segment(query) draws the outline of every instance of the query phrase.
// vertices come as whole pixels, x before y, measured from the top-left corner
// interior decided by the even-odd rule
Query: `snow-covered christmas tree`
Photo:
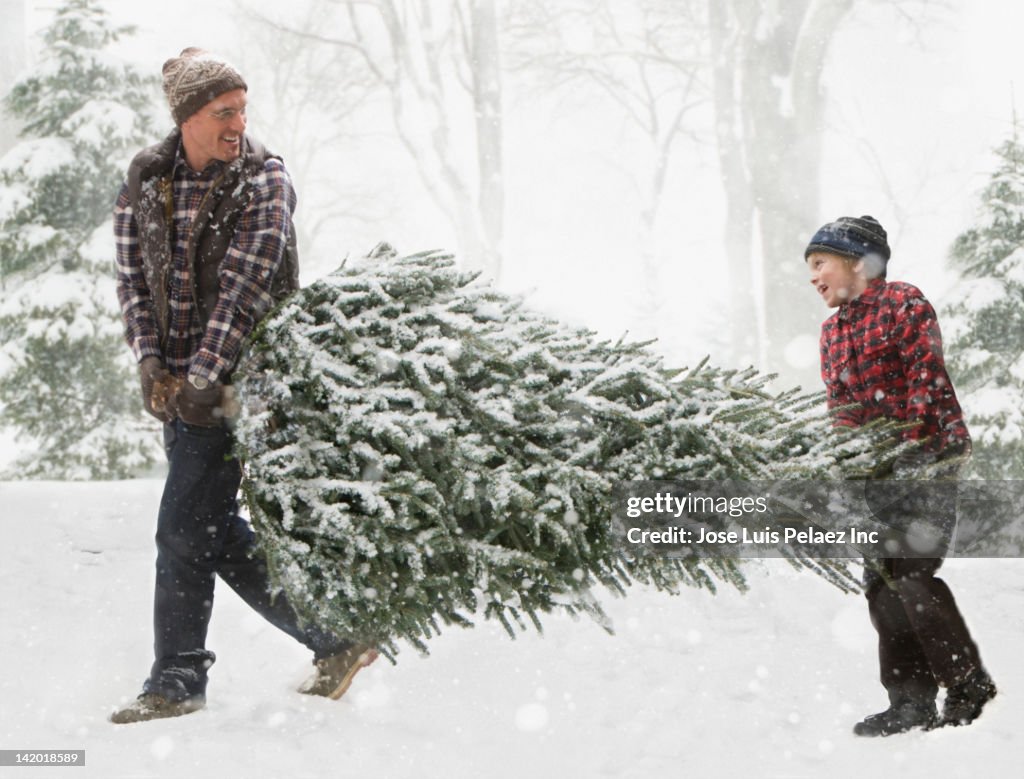
[[[958,237],[951,250],[951,262],[963,277],[954,300],[947,308],[944,319],[948,371],[956,383],[975,445],[970,472],[982,479],[1024,479],[1024,151],[1015,124],[1013,135],[996,150],[998,164],[983,192],[976,224]]]
[[[261,324],[235,378],[243,409],[236,433],[247,469],[246,496],[275,580],[304,617],[395,650],[397,638],[422,646],[442,623],[465,623],[478,611],[501,621],[511,633],[530,624],[539,628],[542,614],[558,608],[603,617],[590,589],[598,583],[620,592],[634,580],[672,591],[684,585],[713,587],[715,579],[744,586],[737,560],[631,556],[613,542],[613,485],[647,479],[764,479],[836,477],[840,465],[869,464],[883,431],[833,431],[822,396],[768,393],[765,376],[701,366],[688,372],[667,370],[645,345],[599,341],[592,333],[543,318],[457,269],[450,257],[432,252],[402,258],[380,251],[300,291]],[[796,560],[842,584],[850,575],[839,561]]]
[[[155,82],[112,54],[110,46],[131,28],[115,28],[96,0],[66,0],[45,32],[41,62],[17,82],[5,99],[5,109],[23,123],[22,141],[0,160],[0,334],[0,423],[16,432],[28,451],[10,470],[13,477],[77,479],[126,477],[152,461],[158,452],[150,424],[143,418],[134,369],[124,345],[114,285],[111,209],[129,158],[154,136],[146,111],[154,102]]]

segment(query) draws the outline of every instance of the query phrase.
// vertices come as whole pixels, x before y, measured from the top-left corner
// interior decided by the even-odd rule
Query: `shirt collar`
[[[846,303],[841,304],[838,314],[838,318],[842,320],[847,320],[852,317],[859,311],[873,306],[885,285],[885,279],[877,278],[869,281],[867,286],[862,293],[852,300]]]
[[[216,175],[222,170],[226,163],[218,160],[213,160],[201,171],[195,171],[188,165],[185,155],[183,140],[179,138],[175,156],[173,170],[172,174],[174,178],[184,177],[189,180],[201,180],[211,178]]]

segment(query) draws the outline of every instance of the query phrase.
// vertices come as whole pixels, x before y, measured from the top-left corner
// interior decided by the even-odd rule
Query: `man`
[[[910,466],[930,463],[932,472],[945,470],[951,478],[970,454],[970,437],[943,361],[940,332],[933,308],[914,285],[885,281],[890,252],[884,228],[871,216],[843,217],[820,228],[804,252],[813,285],[829,307],[839,309],[823,323],[820,342],[822,375],[837,425],[856,426],[881,417],[908,423],[902,435],[919,443],[918,452],[905,460]],[[865,561],[865,589],[871,620],[878,633],[881,680],[889,695],[890,707],[857,723],[853,731],[860,736],[886,736],[916,728],[970,724],[997,693],[946,583],[934,576],[943,559],[908,556]],[[935,704],[940,685],[947,690],[941,719]]]
[[[247,86],[241,75],[227,63],[200,49],[187,49],[163,65],[163,88],[177,128],[162,142],[142,151],[132,162],[114,209],[119,297],[129,346],[139,365],[143,399],[147,411],[162,422],[169,469],[157,520],[157,557],[154,607],[155,659],[139,699],[110,716],[118,724],[187,714],[204,707],[208,672],[216,656],[204,647],[217,574],[261,615],[314,651],[315,674],[299,691],[336,698],[344,693],[356,672],[378,656],[373,647],[339,638],[312,625],[302,625],[284,596],[271,597],[265,561],[255,554],[252,528],[236,512],[242,466],[232,455],[230,378],[246,336],[272,305],[298,286],[292,214],[297,200],[283,163],[245,133]]]

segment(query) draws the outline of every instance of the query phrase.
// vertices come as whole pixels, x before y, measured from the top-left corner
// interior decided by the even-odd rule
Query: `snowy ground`
[[[29,776],[150,777],[595,777],[976,777],[1018,777],[1024,753],[1024,667],[1024,560],[947,562],[946,572],[1001,692],[974,726],[875,740],[853,738],[849,728],[861,715],[885,707],[877,682],[871,630],[861,596],[844,596],[821,581],[774,564],[753,570],[749,594],[689,592],[676,599],[643,589],[607,602],[618,631],[612,638],[590,622],[549,617],[545,636],[525,635],[512,643],[496,625],[449,631],[433,644],[429,659],[407,650],[394,667],[382,660],[360,675],[346,699],[339,702],[307,698],[292,691],[310,669],[305,651],[254,617],[227,587],[219,587],[209,645],[217,652],[206,710],[181,719],[114,727],[105,718],[113,707],[135,696],[149,661],[152,534],[159,481],[85,484],[0,483],[0,626],[0,749],[86,749],[85,769],[44,768],[26,772]],[[21,775],[19,768],[0,768],[0,777]]]

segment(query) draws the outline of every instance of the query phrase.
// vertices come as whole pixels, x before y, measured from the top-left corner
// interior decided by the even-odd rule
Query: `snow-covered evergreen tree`
[[[1024,150],[1015,128],[1012,136],[997,149],[998,164],[982,194],[977,223],[958,237],[951,250],[951,263],[963,275],[955,297],[945,312],[946,349],[950,375],[955,380],[974,443],[971,472],[978,477],[992,479],[1024,479]]]
[[[465,623],[477,610],[502,621],[511,634],[557,607],[603,617],[589,590],[597,582],[619,591],[634,580],[672,591],[683,585],[712,587],[716,579],[744,586],[737,560],[629,556],[613,542],[613,485],[634,479],[816,479],[873,447],[861,433],[832,430],[821,396],[773,395],[763,389],[768,377],[701,366],[689,372],[669,371],[644,345],[601,342],[591,333],[547,320],[456,269],[450,257],[431,253],[400,258],[378,252],[301,291],[263,322],[235,378],[244,410],[236,432],[247,468],[246,497],[276,581],[303,615],[347,635],[360,635],[393,651],[398,637],[422,645],[443,623]],[[838,581],[848,581],[845,566],[835,561],[798,561]]]
[[[134,368],[124,345],[114,285],[111,209],[131,154],[154,137],[147,111],[154,103],[155,82],[111,54],[110,45],[132,29],[113,27],[97,0],[65,0],[45,33],[41,63],[18,81],[5,99],[5,109],[22,122],[24,140],[0,159],[0,338],[0,422],[18,433],[29,451],[11,468],[12,477],[79,478],[121,478],[152,462],[157,451],[151,425],[143,419]]]

